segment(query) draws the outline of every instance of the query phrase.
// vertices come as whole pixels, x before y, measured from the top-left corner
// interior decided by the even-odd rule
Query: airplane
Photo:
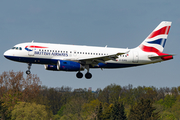
[[[172,22],[166,21],[162,21],[150,34],[139,46],[132,49],[114,48],[105,46],[105,47],[86,46],[80,45],[55,44],[47,43],[40,43],[32,41],[32,42],[23,43],[15,45],[12,49],[7,50],[4,54],[4,57],[8,59],[13,61],[27,63],[28,65],[28,69],[25,74],[31,74],[30,70],[32,64],[43,64],[46,70],[59,71],[65,71],[69,72],[72,71],[77,72],[76,77],[81,79],[83,76],[82,71],[86,69],[88,71],[85,75],[85,79],[90,79],[93,75],[89,72],[90,68],[99,68],[103,69],[118,68],[132,67],[160,62],[172,59],[174,55],[170,54],[163,53],[165,45]]]

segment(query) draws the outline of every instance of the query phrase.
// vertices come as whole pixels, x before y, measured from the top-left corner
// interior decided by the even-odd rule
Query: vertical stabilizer
[[[144,51],[147,52],[163,52],[163,50],[165,46],[168,35],[171,25],[172,22],[164,21],[162,21],[152,32],[140,45],[139,47]]]

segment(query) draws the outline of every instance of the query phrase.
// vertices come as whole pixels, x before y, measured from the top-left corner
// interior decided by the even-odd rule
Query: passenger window
[[[21,46],[19,49],[20,50],[22,50]]]

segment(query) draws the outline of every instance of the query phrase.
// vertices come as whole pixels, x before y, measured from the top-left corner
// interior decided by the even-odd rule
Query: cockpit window
[[[22,50],[22,48],[20,47],[14,47],[11,49]]]

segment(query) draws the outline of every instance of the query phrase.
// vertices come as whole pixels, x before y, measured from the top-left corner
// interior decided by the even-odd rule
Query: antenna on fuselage
[[[34,41],[35,40],[32,40],[32,44]]]
[[[107,45],[104,47],[107,48]]]

